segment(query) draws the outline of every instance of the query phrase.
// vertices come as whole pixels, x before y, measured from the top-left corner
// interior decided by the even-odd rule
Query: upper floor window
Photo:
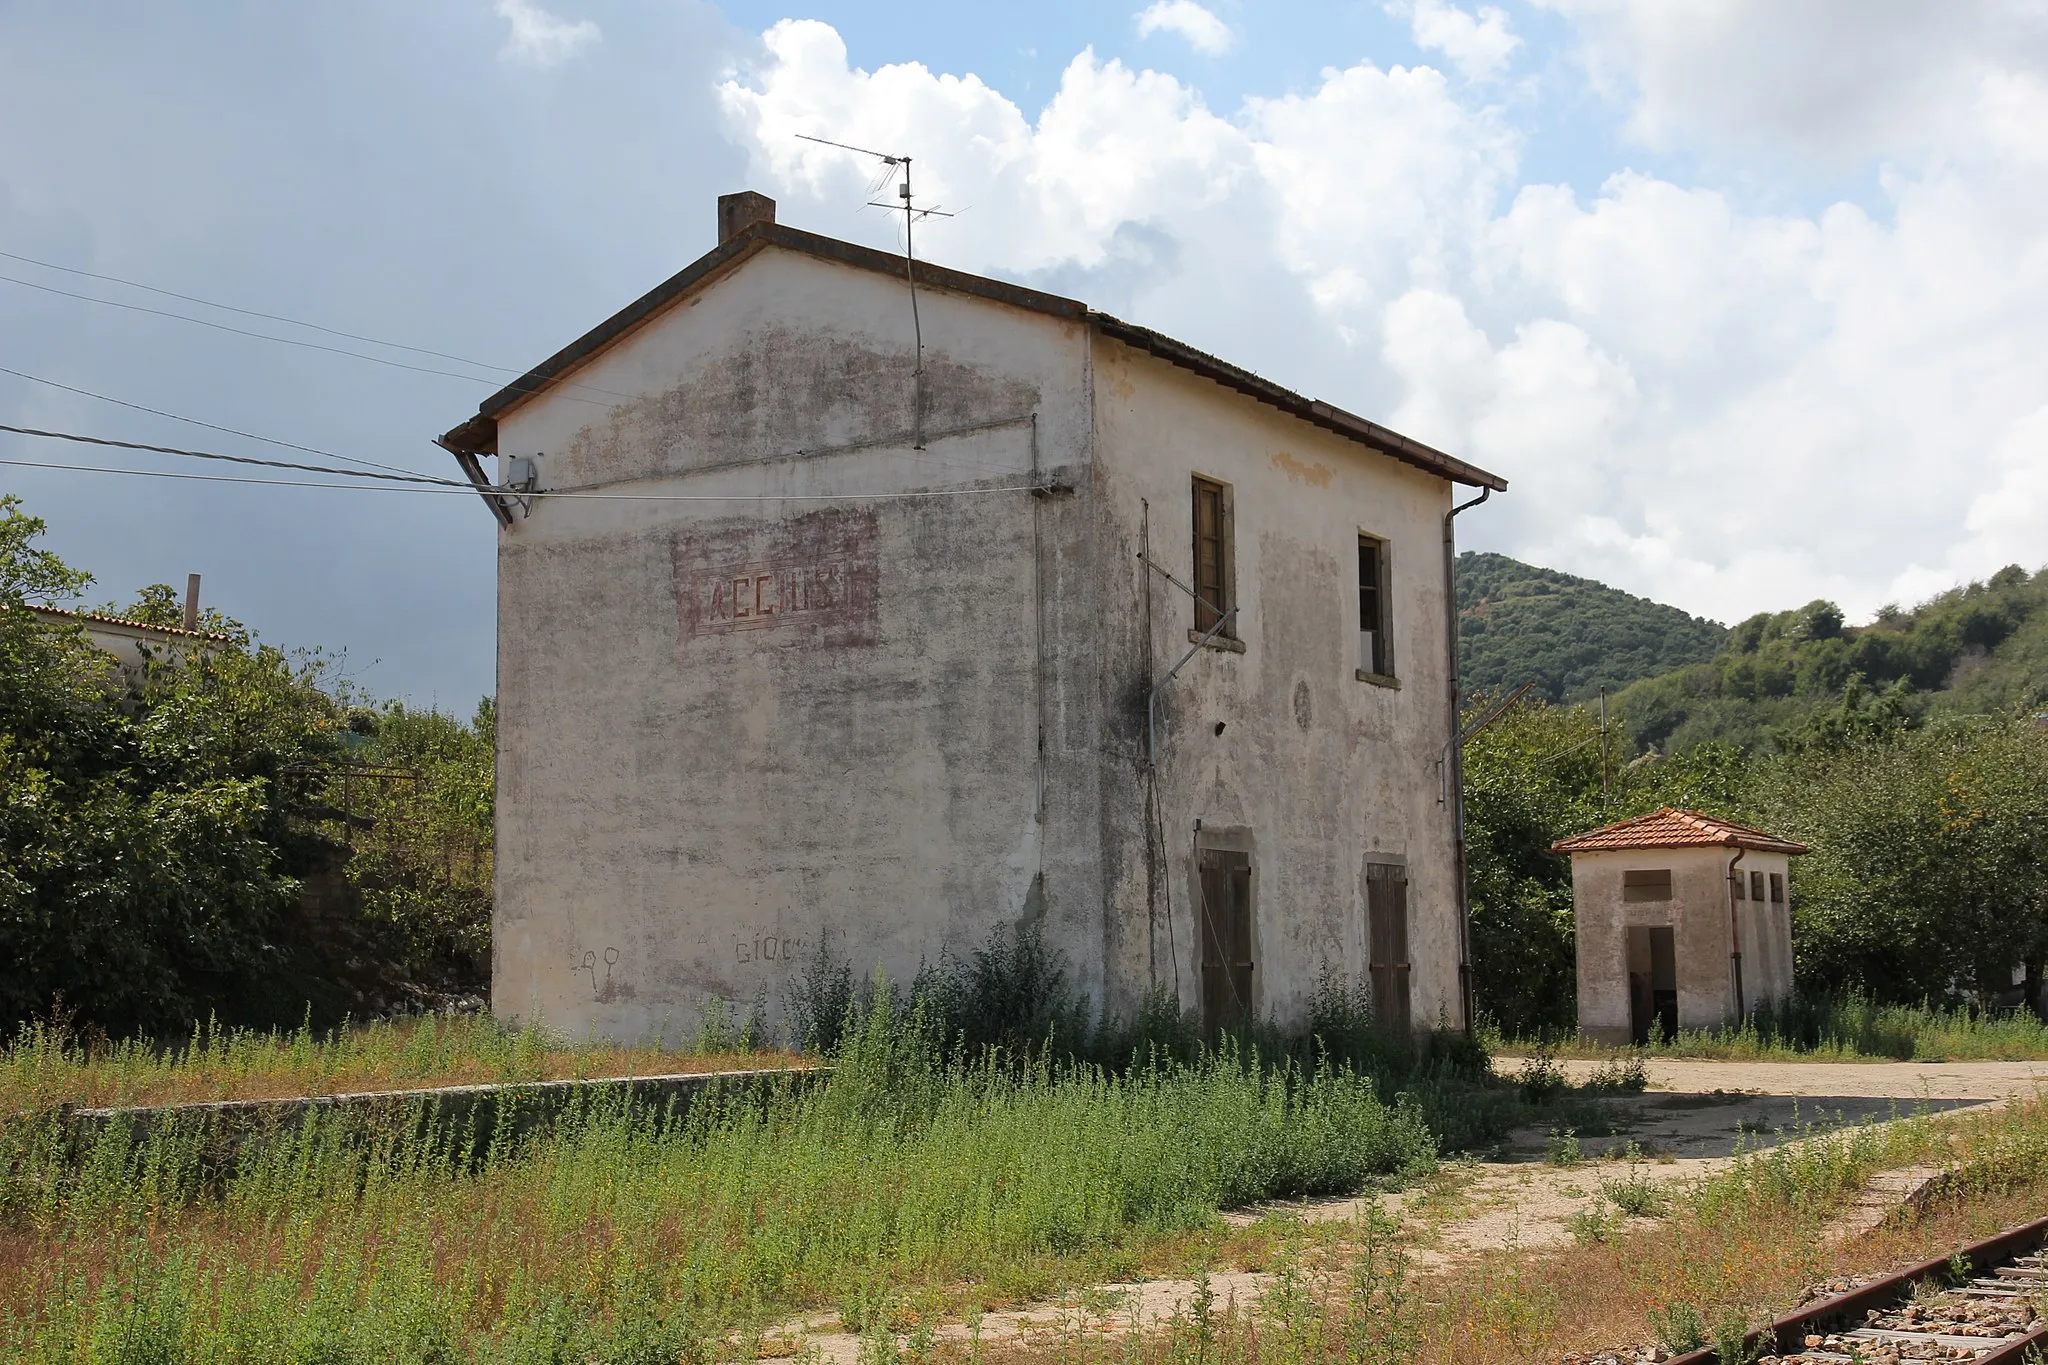
[[[1359,650],[1357,667],[1360,675],[1390,679],[1394,674],[1389,616],[1388,549],[1385,540],[1361,534],[1358,539]]]
[[[1770,899],[1772,903],[1781,904],[1785,902],[1785,887],[1783,874],[1771,873],[1769,877]]]
[[[1672,870],[1665,869],[1625,870],[1623,876],[1623,900],[1629,902],[1658,901],[1670,901],[1673,897]]]
[[[1750,872],[1750,900],[1763,903],[1766,899],[1766,874],[1760,870]]]
[[[1233,511],[1229,486],[1197,475],[1192,480],[1193,508],[1193,584],[1196,595],[1194,624],[1197,633],[1206,634],[1223,622],[1219,635],[1234,636],[1233,623],[1224,620],[1234,604]]]

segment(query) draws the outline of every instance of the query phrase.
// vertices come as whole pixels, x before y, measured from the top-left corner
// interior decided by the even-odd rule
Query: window
[[[1746,878],[1740,870],[1731,870],[1730,879],[1732,886],[1732,899],[1736,901],[1746,900]]]
[[[1761,871],[1751,871],[1750,876],[1750,899],[1760,903],[1766,901],[1766,874]]]
[[[1623,900],[1629,902],[1668,901],[1672,899],[1672,875],[1670,869],[1652,869],[1648,870],[1626,870],[1623,875]]]
[[[1390,678],[1394,673],[1390,636],[1387,544],[1382,539],[1360,534],[1358,542],[1359,649],[1358,670],[1363,677]]]
[[[1785,893],[1784,878],[1782,874],[1770,873],[1769,877],[1770,901],[1775,904],[1783,904],[1785,900]]]
[[[1233,604],[1232,506],[1228,486],[1196,475],[1193,479],[1193,558],[1195,601],[1195,629],[1198,635],[1210,632],[1229,614]],[[1233,623],[1225,621],[1218,635],[1234,638]]]

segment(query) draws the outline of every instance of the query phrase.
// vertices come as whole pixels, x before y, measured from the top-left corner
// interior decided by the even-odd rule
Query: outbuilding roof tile
[[[1805,845],[1750,827],[1695,811],[1664,807],[1653,813],[1624,820],[1557,842],[1550,851],[1563,854],[1625,850],[1723,846],[1797,855],[1809,851]]]

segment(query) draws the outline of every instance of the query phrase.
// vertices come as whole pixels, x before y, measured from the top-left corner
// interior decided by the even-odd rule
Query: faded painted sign
[[[816,627],[830,646],[872,643],[878,574],[876,513],[866,509],[825,509],[782,521],[680,531],[674,541],[675,582],[680,633],[684,641],[739,632]]]

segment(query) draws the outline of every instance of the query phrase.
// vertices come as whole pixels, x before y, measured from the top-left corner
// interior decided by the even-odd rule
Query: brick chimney
[[[775,200],[752,190],[737,193],[721,195],[718,200],[718,240],[721,245],[755,223],[773,224],[775,220]]]

